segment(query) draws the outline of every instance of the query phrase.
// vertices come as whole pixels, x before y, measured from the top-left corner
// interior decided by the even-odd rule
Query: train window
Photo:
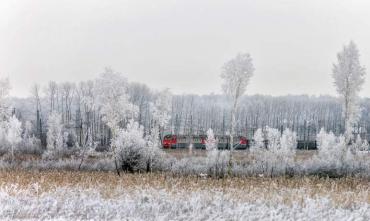
[[[163,138],[166,139],[172,139],[172,135],[167,135]]]
[[[184,136],[180,136],[182,137],[178,137],[177,142],[180,143],[187,143],[187,138]]]

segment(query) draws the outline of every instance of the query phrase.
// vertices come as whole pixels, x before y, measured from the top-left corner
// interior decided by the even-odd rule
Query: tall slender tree
[[[232,162],[232,152],[234,148],[233,145],[233,139],[235,127],[236,117],[236,112],[238,107],[238,103],[241,97],[245,92],[249,83],[250,79],[253,75],[255,69],[253,65],[251,56],[247,53],[239,53],[236,57],[225,63],[222,69],[221,77],[224,82],[222,86],[225,93],[231,100],[231,117],[230,140],[230,165]]]
[[[5,120],[9,117],[8,115],[9,113],[8,108],[6,104],[6,98],[8,97],[9,93],[9,92],[11,88],[9,81],[6,77],[5,79],[0,79],[0,122]]]
[[[349,44],[344,46],[341,52],[337,53],[337,63],[333,65],[333,74],[334,82],[336,89],[342,100],[343,108],[343,114],[345,126],[345,136],[347,145],[353,137],[352,132],[353,132],[353,128],[358,121],[360,112],[359,103],[359,97],[358,95],[364,83],[365,79],[365,68],[360,64],[359,57],[359,51],[355,43],[352,40]]]

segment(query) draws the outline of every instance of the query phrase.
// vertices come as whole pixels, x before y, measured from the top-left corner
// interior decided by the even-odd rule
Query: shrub
[[[114,146],[116,149],[116,157],[118,165],[126,172],[133,172],[143,170],[146,168],[147,159],[145,151],[146,141],[143,136],[143,128],[137,123],[133,121],[130,121],[126,129],[120,129],[116,137],[113,142]]]
[[[48,127],[47,138],[47,149],[51,151],[58,150],[62,149],[64,145],[63,144],[63,134],[62,132],[63,126],[61,122],[61,118],[60,114],[54,112],[49,115],[49,118],[47,122]]]

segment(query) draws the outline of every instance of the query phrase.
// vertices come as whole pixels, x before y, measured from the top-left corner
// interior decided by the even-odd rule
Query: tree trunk
[[[230,137],[230,146],[229,167],[229,175],[231,175],[232,164],[233,162],[233,157],[234,143],[233,138],[235,131],[235,123],[236,119],[235,114],[236,116],[237,103],[237,99],[235,99],[233,103],[233,105],[231,115],[231,120]]]

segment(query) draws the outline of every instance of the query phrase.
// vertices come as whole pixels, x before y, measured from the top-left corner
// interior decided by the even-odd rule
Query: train
[[[191,147],[195,149],[206,149],[206,143],[207,135],[195,135],[191,136],[181,135],[176,135],[168,134],[170,135],[165,135],[162,141],[162,148],[167,149],[182,149]],[[235,136],[233,139],[233,150],[245,150],[249,148],[254,141],[249,139],[243,136]],[[297,140],[297,149],[308,150],[317,150],[317,144],[316,140]],[[220,150],[226,150],[230,149],[230,136],[214,136],[217,140],[218,148]],[[268,140],[266,140],[265,145],[267,148]]]
[[[207,137],[204,135],[189,136],[181,135],[165,135],[162,141],[162,148],[167,149],[188,148],[191,144],[194,149],[206,149],[206,141]],[[236,136],[238,137],[234,137],[234,149],[247,149],[249,146],[249,141],[246,137],[240,136]],[[230,137],[228,136],[215,136],[218,142],[218,149],[230,149]]]

